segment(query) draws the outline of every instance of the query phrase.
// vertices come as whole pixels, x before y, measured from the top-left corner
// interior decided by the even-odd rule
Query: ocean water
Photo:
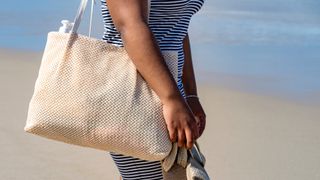
[[[311,102],[320,102],[320,0],[271,0],[267,1],[251,0],[217,0],[213,1],[205,0],[204,6],[191,20],[189,32],[191,41],[193,60],[197,82],[234,88],[246,91]],[[73,19],[80,0],[72,0],[64,1],[60,0],[42,1],[38,0],[28,1],[8,1],[0,0],[1,4],[0,9],[0,47],[38,51],[42,51],[46,41],[46,36],[49,31],[57,30],[62,19]],[[100,1],[97,0],[94,22],[93,36],[100,38],[103,32],[103,26],[100,11]],[[88,30],[88,11],[79,32],[86,34]]]
[[[206,6],[193,18],[190,28],[194,61],[196,68],[202,70],[198,72],[200,81],[212,83],[247,91],[307,102],[320,102],[320,1],[316,0],[271,0],[267,1],[249,0],[216,0],[214,1],[206,1]]]

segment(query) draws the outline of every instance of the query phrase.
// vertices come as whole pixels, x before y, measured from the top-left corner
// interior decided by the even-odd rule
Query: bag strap
[[[83,14],[87,6],[88,0],[81,0],[81,2],[76,16],[74,20],[74,24],[70,32],[71,33],[77,33],[80,25]],[[91,0],[92,3],[91,4],[90,22],[89,29],[89,38],[91,35],[92,27],[92,23],[94,8],[95,0]],[[149,16],[151,4],[151,0],[148,0],[147,13],[147,21],[149,24]]]
[[[77,14],[74,20],[74,24],[70,32],[73,33],[77,33],[78,29],[80,25],[81,19],[87,5],[87,1],[89,0],[81,0],[80,6],[79,6]]]
[[[93,18],[94,6],[96,3],[96,1],[94,0],[92,0],[91,5],[90,19],[89,30],[89,37],[91,37],[92,25]]]

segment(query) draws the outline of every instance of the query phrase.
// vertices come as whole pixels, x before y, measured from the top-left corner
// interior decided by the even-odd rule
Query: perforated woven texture
[[[33,94],[29,104],[27,119],[24,131],[51,139],[71,144],[124,154],[147,160],[161,160],[168,155],[172,147],[168,134],[163,116],[162,105],[159,98],[138,72],[132,61],[123,47],[119,47],[109,44],[104,41],[80,35],[55,32],[49,32],[47,41],[35,85]],[[178,55],[176,51],[162,51],[163,55],[173,76],[177,80]]]

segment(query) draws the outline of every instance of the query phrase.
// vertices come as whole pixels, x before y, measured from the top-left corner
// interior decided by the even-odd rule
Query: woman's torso
[[[170,50],[176,50],[178,53],[178,76],[177,85],[182,95],[185,97],[182,80],[183,67],[184,61],[183,44],[183,40],[188,31],[189,24],[192,16],[199,11],[203,4],[205,0],[150,0],[149,27],[153,33],[157,41],[161,51]],[[104,22],[104,33],[102,39],[103,40],[114,45],[123,47],[123,43],[121,37],[119,33],[116,29],[113,23],[107,7],[106,0],[101,0],[102,15]]]

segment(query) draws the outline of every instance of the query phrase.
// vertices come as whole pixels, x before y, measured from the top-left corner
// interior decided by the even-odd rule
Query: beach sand
[[[211,85],[198,84],[198,92],[202,104],[207,114],[207,126],[203,135],[198,141],[207,160],[206,168],[213,179],[222,180],[316,180],[320,179],[320,105],[315,104],[310,105],[297,102],[259,95]],[[31,97],[42,54],[38,53],[0,49],[0,115],[1,119],[0,132],[0,179],[7,180],[15,179],[22,180],[111,180],[120,178],[112,159],[107,152],[66,144],[50,140],[23,132],[27,114],[28,103]]]

